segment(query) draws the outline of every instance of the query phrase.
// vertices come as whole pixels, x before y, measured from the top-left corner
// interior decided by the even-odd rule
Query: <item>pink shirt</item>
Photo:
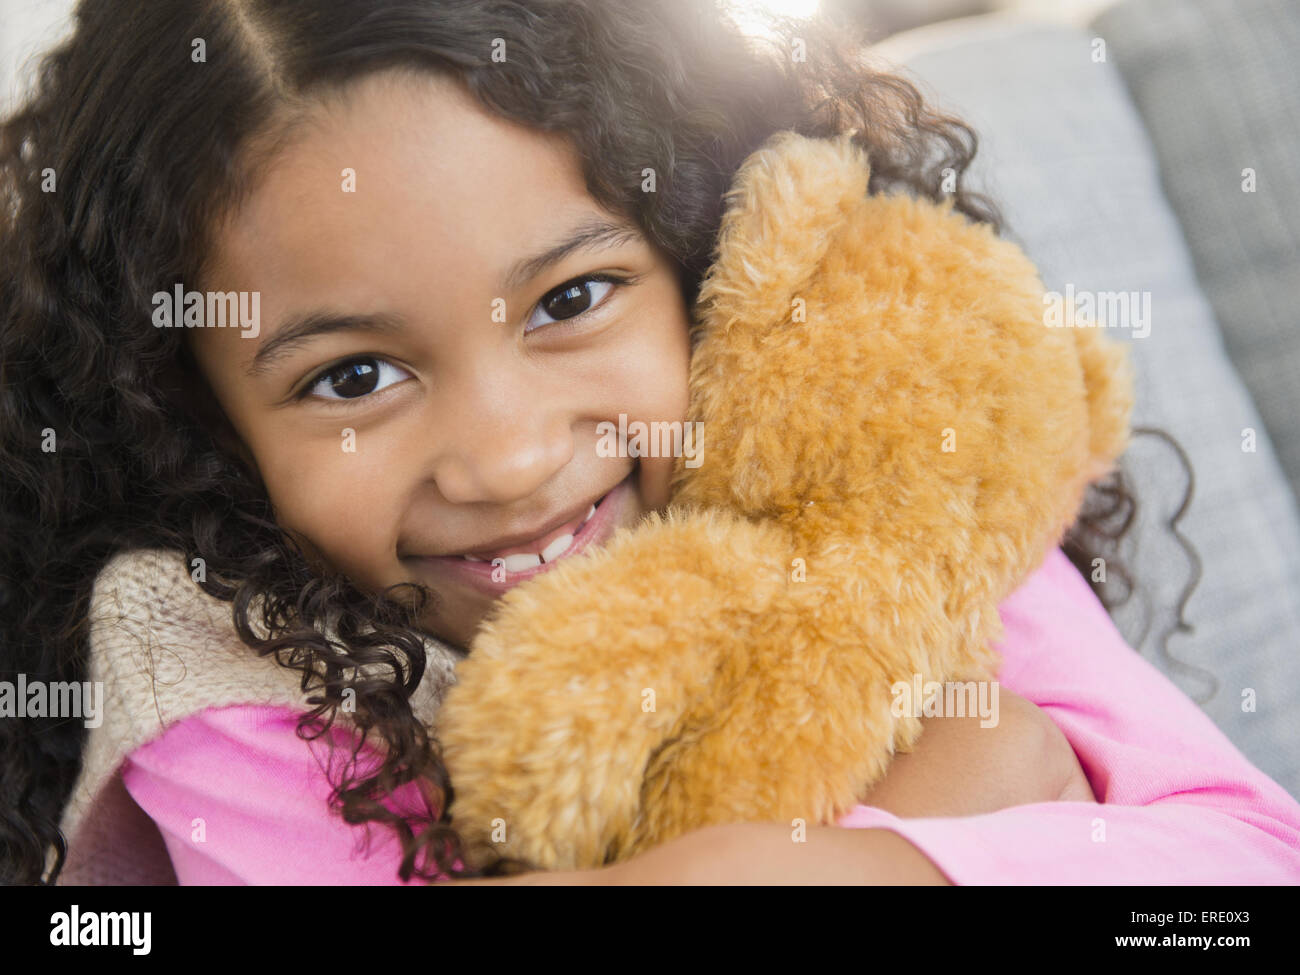
[[[838,820],[844,828],[890,828],[917,846],[956,884],[1300,884],[1300,803],[1248,761],[1197,706],[1125,643],[1104,608],[1062,552],[1055,549],[1025,584],[999,606],[1005,626],[1000,684],[1046,710],[1070,741],[1100,803],[1039,803],[972,817],[903,819],[861,804]],[[238,706],[209,709],[172,726],[163,736],[135,750],[124,765],[124,786],[161,830],[180,884],[395,884],[400,852],[391,828],[374,825],[369,856],[357,847],[365,829],[348,825],[328,810],[323,743],[307,744],[294,735],[298,713],[277,707]]]

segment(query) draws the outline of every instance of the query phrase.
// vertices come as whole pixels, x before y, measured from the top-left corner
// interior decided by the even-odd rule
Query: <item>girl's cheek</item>
[[[373,476],[376,471],[385,469],[384,459],[373,449],[366,451],[364,440],[355,429],[340,425],[337,443],[315,438],[308,442],[290,440],[270,453],[261,469],[280,526],[308,543],[318,558],[362,583],[378,580],[385,568],[383,555],[393,536],[392,500],[384,492],[394,486],[392,478]]]

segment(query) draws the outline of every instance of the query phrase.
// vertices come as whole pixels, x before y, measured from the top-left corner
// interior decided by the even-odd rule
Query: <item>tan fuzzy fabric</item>
[[[901,195],[867,195],[869,162],[847,137],[820,141],[782,131],[745,161],[728,196],[716,257],[701,290],[691,374],[691,419],[703,422],[702,466],[687,470],[680,460],[670,509],[508,592],[473,644],[439,713],[437,729],[456,794],[450,811],[475,863],[506,855],[546,868],[586,868],[620,860],[700,826],[743,821],[830,823],[850,808],[920,734],[920,719],[891,713],[891,687],[896,681],[990,679],[999,665],[992,647],[1003,633],[996,606],[1035,569],[1076,518],[1088,483],[1109,471],[1127,444],[1134,383],[1126,349],[1096,329],[1048,327],[1045,289],[1033,265],[1017,247],[944,205]]]
[[[122,552],[109,561],[96,578],[90,613],[90,681],[103,681],[103,720],[99,727],[88,729],[82,768],[60,823],[68,843],[68,857],[59,884],[110,885],[174,884],[176,879],[159,831],[122,786],[120,766],[133,750],[162,735],[169,726],[207,708],[244,704],[280,705],[306,711],[310,709],[300,688],[301,673],[258,656],[235,636],[230,604],[206,595],[194,582],[181,552],[156,549]],[[416,715],[430,723],[446,685],[454,679],[455,652],[441,642],[425,640],[428,668],[412,702]]]

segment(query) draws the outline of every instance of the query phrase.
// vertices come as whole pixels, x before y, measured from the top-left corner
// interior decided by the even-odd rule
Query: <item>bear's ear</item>
[[[850,133],[827,139],[806,137],[789,129],[774,133],[742,163],[727,194],[713,261],[703,277],[697,303],[697,321],[711,329],[730,330],[739,320],[759,329],[789,316],[792,298],[816,271],[842,222],[849,217],[867,194],[870,171],[865,151],[852,143]]]

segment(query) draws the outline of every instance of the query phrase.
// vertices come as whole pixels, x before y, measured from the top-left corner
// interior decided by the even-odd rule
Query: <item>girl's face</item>
[[[371,591],[406,581],[426,583],[441,599],[423,623],[430,632],[463,648],[500,593],[559,559],[604,540],[668,501],[673,457],[606,456],[598,423],[683,422],[687,413],[688,315],[673,260],[644,240],[637,227],[602,210],[586,191],[577,160],[564,140],[488,115],[452,80],[393,72],[370,76],[321,109],[280,149],[245,204],[220,228],[206,279],[185,289],[258,293],[260,317],[255,339],[234,328],[194,328],[187,332],[200,367],[268,490],[279,524],[309,552]]]

